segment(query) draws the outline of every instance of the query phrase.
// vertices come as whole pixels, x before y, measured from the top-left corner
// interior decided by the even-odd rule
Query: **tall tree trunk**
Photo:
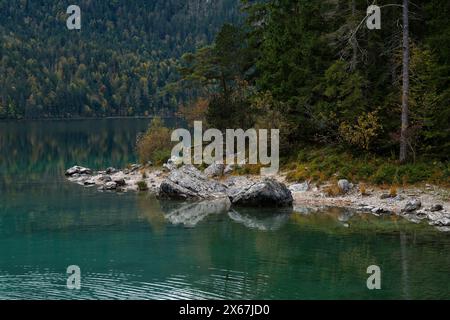
[[[356,34],[355,34],[351,41],[352,49],[352,57],[350,67],[350,71],[354,71],[356,69],[357,65],[357,58],[358,60],[357,53],[358,48],[357,43]],[[352,23],[355,22],[356,24],[356,5],[355,0],[351,0],[352,21]]]
[[[400,148],[400,162],[402,163],[406,162],[407,158],[407,150],[408,140],[407,133],[409,125],[409,63],[410,59],[409,40],[409,6],[408,0],[403,0],[403,72],[402,70],[403,76],[402,103],[401,127]]]

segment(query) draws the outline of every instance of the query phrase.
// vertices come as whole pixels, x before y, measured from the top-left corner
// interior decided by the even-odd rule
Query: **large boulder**
[[[422,205],[420,200],[418,199],[415,199],[408,201],[402,211],[404,213],[410,213],[415,211],[421,208]]]
[[[292,206],[293,198],[290,190],[283,184],[271,178],[265,178],[267,179],[253,183],[239,189],[233,188],[229,190],[228,195],[233,205],[241,206],[262,207],[283,207]]]
[[[204,170],[204,174],[208,177],[218,177],[223,175],[224,173],[225,166],[223,163],[219,163],[215,162],[210,165]]]
[[[342,193],[348,193],[352,187],[351,183],[349,181],[345,179],[342,179],[338,181],[338,186]]]
[[[191,165],[185,165],[178,169],[172,170],[168,177],[161,183],[158,195],[162,198],[188,200],[194,200],[213,199],[226,197],[226,189],[224,185],[214,180],[210,180],[202,173],[198,169]]]

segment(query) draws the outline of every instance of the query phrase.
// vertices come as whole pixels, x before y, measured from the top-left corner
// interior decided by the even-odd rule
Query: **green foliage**
[[[186,52],[209,43],[224,22],[237,22],[239,18],[237,0],[217,0],[208,2],[199,0],[96,1],[82,0],[75,3],[81,7],[82,25],[81,31],[69,31],[66,27],[68,1],[59,0],[53,1],[0,1],[0,118],[51,118],[156,115],[172,114],[177,104],[196,94],[192,91],[180,90],[166,84],[178,80],[177,60]]]
[[[410,94],[412,130],[415,129],[411,134],[411,140],[412,146],[416,152],[445,156],[444,158],[450,154],[450,89],[446,88],[444,90],[440,89],[442,81],[448,81],[450,76],[444,72],[445,69],[438,64],[436,57],[431,50],[415,46],[412,48],[411,61],[411,94]]]
[[[255,120],[254,115],[248,95],[248,89],[245,82],[238,82],[234,89],[226,94],[223,93],[213,94],[210,99],[206,113],[206,119],[209,126],[222,130],[229,128],[241,128],[245,129],[253,126]]]
[[[358,117],[356,124],[352,125],[346,122],[342,122],[339,128],[339,133],[342,138],[349,144],[360,148],[367,151],[370,150],[371,142],[377,138],[378,134],[382,127],[377,116],[375,112],[370,112],[372,113],[364,114]]]
[[[238,81],[244,79],[244,74],[252,64],[251,50],[248,45],[244,31],[238,27],[228,24],[224,24],[218,33],[213,44],[199,49],[194,53],[188,53],[183,55],[180,67],[180,72],[182,76],[182,82],[190,86],[197,85],[205,86],[204,91],[220,89],[219,91],[225,96],[229,94]]]
[[[148,186],[146,182],[143,179],[142,181],[138,181],[137,184],[139,191],[146,191],[148,190]]]
[[[253,51],[249,44],[244,31],[236,26],[225,24],[218,33],[213,44],[199,49],[194,53],[185,54],[182,58],[180,69],[184,85],[196,87],[200,86],[208,101],[208,105],[205,112],[206,120],[209,126],[223,130],[227,128],[247,128],[253,126],[254,120],[249,99],[252,89],[245,80],[253,61]],[[184,105],[182,112],[186,113]]]

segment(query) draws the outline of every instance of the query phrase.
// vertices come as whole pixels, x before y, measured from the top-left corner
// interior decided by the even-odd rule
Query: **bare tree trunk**
[[[352,59],[350,65],[350,71],[354,71],[356,69],[357,63],[357,49],[358,51],[357,43],[356,34],[355,34],[351,41],[352,49]],[[356,5],[355,0],[351,0],[352,20],[354,20],[356,23],[356,17],[355,19],[356,13]]]
[[[401,127],[400,148],[400,162],[402,163],[406,162],[407,158],[407,144],[408,146],[407,138],[408,140],[407,133],[409,125],[409,62],[410,58],[409,41],[409,6],[408,0],[403,0],[403,72],[402,70],[403,76],[402,103]]]

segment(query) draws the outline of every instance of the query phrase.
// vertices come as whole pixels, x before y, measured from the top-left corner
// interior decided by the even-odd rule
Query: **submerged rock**
[[[210,180],[202,173],[198,169],[191,165],[185,165],[178,169],[174,169],[166,179],[164,179],[160,186],[158,195],[162,198],[174,199],[193,200],[212,199],[226,197],[226,189],[224,185],[214,180]]]
[[[446,217],[442,217],[440,218],[435,220],[431,220],[429,224],[434,226],[441,227],[446,227],[450,226],[450,218]]]
[[[388,214],[391,213],[387,210],[383,208],[379,207],[376,207],[371,210],[371,213],[378,216],[384,214]]]
[[[292,206],[293,198],[290,190],[283,184],[273,179],[268,178],[248,185],[239,190],[233,189],[233,191],[227,193],[233,205],[244,206],[250,206],[259,207],[263,206],[276,207],[281,207]]]

